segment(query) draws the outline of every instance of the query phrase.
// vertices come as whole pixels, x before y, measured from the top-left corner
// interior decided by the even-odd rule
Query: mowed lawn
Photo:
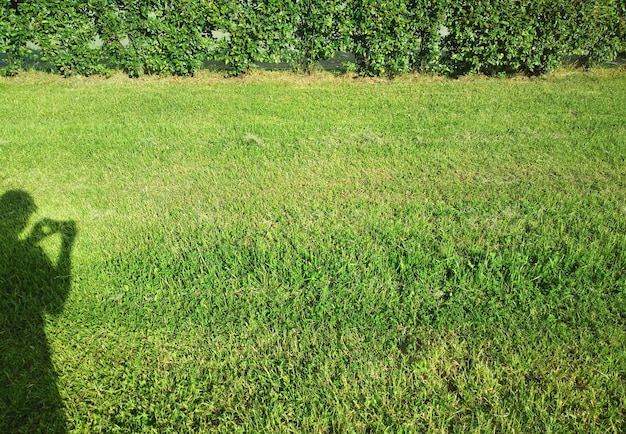
[[[520,432],[624,432],[626,423],[626,72],[600,70],[591,72],[561,71],[543,78],[513,79],[406,77],[390,81],[316,75],[308,78],[282,73],[256,73],[241,79],[225,79],[204,72],[195,78],[57,78],[32,72],[0,81],[0,241],[0,291],[0,432]],[[40,243],[30,242],[45,217],[59,222]],[[61,266],[63,252],[71,259],[71,286]],[[77,233],[74,243],[62,244],[60,230],[67,238],[72,223]],[[29,228],[21,232],[20,217],[29,218]]]

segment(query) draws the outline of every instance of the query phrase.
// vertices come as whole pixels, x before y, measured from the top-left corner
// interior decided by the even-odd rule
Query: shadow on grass
[[[21,236],[37,207],[28,192],[14,190],[6,192],[0,197],[0,433],[66,433],[66,425],[62,402],[56,383],[56,377],[44,328],[44,314],[59,314],[70,289],[71,252],[76,233],[76,226],[74,221],[61,222],[44,219],[36,222],[28,236]],[[60,237],[60,249],[56,262],[51,261],[39,244],[44,240],[54,236]]]
[[[318,62],[315,67],[315,71],[327,71],[337,75],[345,74],[348,69],[347,65],[355,61],[354,54],[342,52],[337,52],[332,58]],[[28,54],[20,62],[20,69],[55,73],[56,69],[53,64],[44,60],[40,50],[31,48]],[[289,63],[283,62],[276,63],[264,62],[255,62],[253,67],[261,70],[270,71],[292,71],[293,67]],[[227,73],[231,68],[222,61],[205,59],[199,69],[215,72]],[[9,67],[8,60],[6,53],[0,52],[0,72],[4,69]],[[104,66],[115,69],[114,65],[103,62]]]

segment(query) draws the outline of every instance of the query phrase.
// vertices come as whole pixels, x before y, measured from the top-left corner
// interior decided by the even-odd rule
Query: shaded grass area
[[[0,82],[0,192],[18,189],[28,192],[39,207],[31,222],[43,217],[77,222],[79,235],[72,253],[72,288],[61,314],[44,314],[46,338],[39,350],[49,353],[57,375],[38,391],[60,396],[66,421],[59,431],[110,432],[278,431],[282,432],[411,431],[603,432],[624,430],[626,401],[626,276],[626,76],[618,71],[562,72],[544,78],[511,80],[408,77],[393,81],[358,80],[319,75],[311,80],[286,74],[263,73],[228,81],[206,73],[192,79],[58,79],[33,73]],[[34,406],[10,404],[0,418],[9,428],[25,431]],[[3,371],[18,378],[19,363],[5,357]],[[52,259],[58,251],[58,241],[46,240],[41,245]],[[21,259],[2,248],[3,264]]]

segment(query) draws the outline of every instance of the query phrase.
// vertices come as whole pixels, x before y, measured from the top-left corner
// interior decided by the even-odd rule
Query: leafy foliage
[[[338,51],[346,51],[350,45],[349,3],[343,0],[299,0],[291,2],[285,2],[289,7],[289,15],[291,22],[290,52],[287,57],[295,68],[310,73],[317,62],[331,58]]]
[[[6,74],[15,75],[33,43],[54,71],[66,76],[77,74],[87,75],[106,72],[108,66],[122,69],[134,77],[143,74],[193,75],[205,60],[221,60],[228,66],[230,76],[245,73],[256,63],[289,62],[295,70],[311,73],[317,63],[330,58],[339,51],[351,51],[355,56],[357,71],[363,75],[396,75],[411,71],[491,74],[510,73],[541,74],[559,67],[565,57],[575,56],[580,66],[587,67],[612,59],[626,49],[626,5],[623,0],[452,0],[387,0],[383,2],[370,0],[0,0],[0,49],[8,55]]]
[[[8,63],[5,73],[7,75],[13,75],[17,74],[21,59],[26,53],[26,43],[28,39],[24,26],[20,23],[17,5],[16,1],[2,0],[0,2],[0,51],[6,52]]]
[[[551,70],[560,64],[562,58],[566,53],[566,43],[568,34],[567,23],[559,15],[567,2],[563,1],[528,1],[512,2],[505,0],[481,0],[477,1],[459,0],[451,3],[446,22],[446,26],[450,32],[444,40],[444,48],[447,52],[447,59],[450,69],[456,74],[479,72],[489,74],[519,72],[537,74]]]
[[[451,33],[444,39],[443,48],[448,54],[447,59],[450,69],[457,74],[476,72],[490,74],[522,72],[531,75],[541,74],[559,67],[566,56],[578,53],[581,65],[586,66],[614,59],[619,51],[621,33],[623,42],[624,13],[620,17],[619,0],[580,0],[573,2],[562,0],[522,0],[514,2],[503,0],[456,0],[450,3],[445,24]]]
[[[96,27],[93,21],[90,6],[87,0],[27,0],[19,6],[19,11],[23,18],[22,22],[31,41],[40,47],[43,60],[48,62],[54,70],[65,76],[76,74],[89,75],[96,73],[103,72],[102,53],[95,45],[97,37]]]
[[[414,71],[427,72],[431,71],[436,72],[441,71],[440,55],[441,27],[447,3],[442,0],[409,0],[410,28],[410,34],[417,36],[420,43],[418,50],[411,51],[411,66]]]
[[[571,19],[573,26],[570,45],[573,53],[578,54],[578,65],[585,67],[594,66],[604,61],[615,59],[620,51],[626,50],[626,2],[617,0],[578,0],[572,4],[577,12]]]
[[[444,2],[437,0],[393,0],[383,3],[372,0],[356,0],[353,9],[354,31],[353,35],[354,45],[353,49],[360,74],[368,75],[394,75],[404,73],[413,69],[424,70],[429,69],[428,65],[436,61],[437,48],[439,36],[437,31],[440,23]]]
[[[219,23],[220,29],[226,32],[226,36],[222,39],[218,45],[221,49],[217,57],[230,67],[230,75],[237,75],[248,72],[255,62],[279,62],[283,45],[290,32],[290,28],[285,7],[286,3],[281,0],[221,0],[219,7]]]
[[[209,35],[212,28],[211,3],[186,0],[177,2],[156,0],[149,1],[141,0],[105,0],[99,4],[101,12],[98,27],[104,43],[104,48],[114,63],[120,66],[132,76],[137,76],[143,73],[154,74],[192,75],[210,50],[212,40]]]

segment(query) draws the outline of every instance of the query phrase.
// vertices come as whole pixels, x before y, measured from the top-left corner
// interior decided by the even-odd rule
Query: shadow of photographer
[[[7,433],[66,433],[66,424],[62,401],[56,383],[56,376],[45,332],[45,314],[55,315],[61,312],[70,289],[71,279],[71,252],[76,233],[76,226],[74,221],[62,222],[44,219],[35,223],[30,233],[24,236],[29,220],[37,209],[32,197],[24,191],[12,190],[0,195],[0,432]],[[55,236],[61,236],[60,251],[54,263],[46,254],[40,244],[43,240]]]

